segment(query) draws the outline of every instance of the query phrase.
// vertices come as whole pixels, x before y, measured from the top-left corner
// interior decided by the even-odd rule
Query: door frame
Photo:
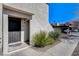
[[[7,14],[3,14],[3,55],[9,54],[8,53],[8,15]]]

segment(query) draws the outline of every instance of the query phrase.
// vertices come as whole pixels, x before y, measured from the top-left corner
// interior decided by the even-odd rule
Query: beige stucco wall
[[[48,5],[43,3],[44,4],[40,3],[35,3],[37,4],[33,3],[25,3],[27,4],[19,3],[21,4],[16,3],[12,4],[14,3],[10,4],[3,4],[5,5],[13,7],[27,12],[33,13],[35,15],[32,16],[32,20],[30,22],[30,39],[32,39],[32,35],[36,32],[39,32],[40,30],[49,31],[53,30],[53,29],[50,25],[48,21]]]
[[[0,56],[2,53],[2,4],[0,4]]]

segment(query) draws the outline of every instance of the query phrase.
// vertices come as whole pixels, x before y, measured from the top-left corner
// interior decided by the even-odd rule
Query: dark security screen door
[[[8,20],[9,18],[8,23],[8,25],[9,37],[8,43],[12,43],[16,42],[21,41],[21,20],[22,19],[18,18],[9,17]]]
[[[21,31],[21,19],[17,18],[11,18],[10,16],[9,21],[9,31]]]

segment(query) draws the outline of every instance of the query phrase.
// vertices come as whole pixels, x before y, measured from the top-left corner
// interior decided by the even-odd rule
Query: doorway
[[[8,17],[8,33],[9,37],[8,44],[15,43],[21,41],[21,19],[20,18]]]
[[[23,48],[28,46],[29,42],[29,21],[26,19],[20,18],[9,16],[8,19],[8,52],[10,52]]]

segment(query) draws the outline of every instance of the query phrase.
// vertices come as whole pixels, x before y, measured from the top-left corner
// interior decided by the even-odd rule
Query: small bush
[[[48,37],[46,32],[42,31],[38,32],[40,33],[36,33],[33,37],[33,45],[37,47],[42,47],[52,44],[54,41],[55,40]]]
[[[40,31],[40,32],[35,34],[33,37],[33,42],[34,46],[40,47],[45,46],[45,43],[44,43],[46,39],[46,32]]]
[[[50,31],[48,35],[49,37],[54,39],[55,40],[59,38],[57,37],[59,37],[61,32],[59,31]]]

